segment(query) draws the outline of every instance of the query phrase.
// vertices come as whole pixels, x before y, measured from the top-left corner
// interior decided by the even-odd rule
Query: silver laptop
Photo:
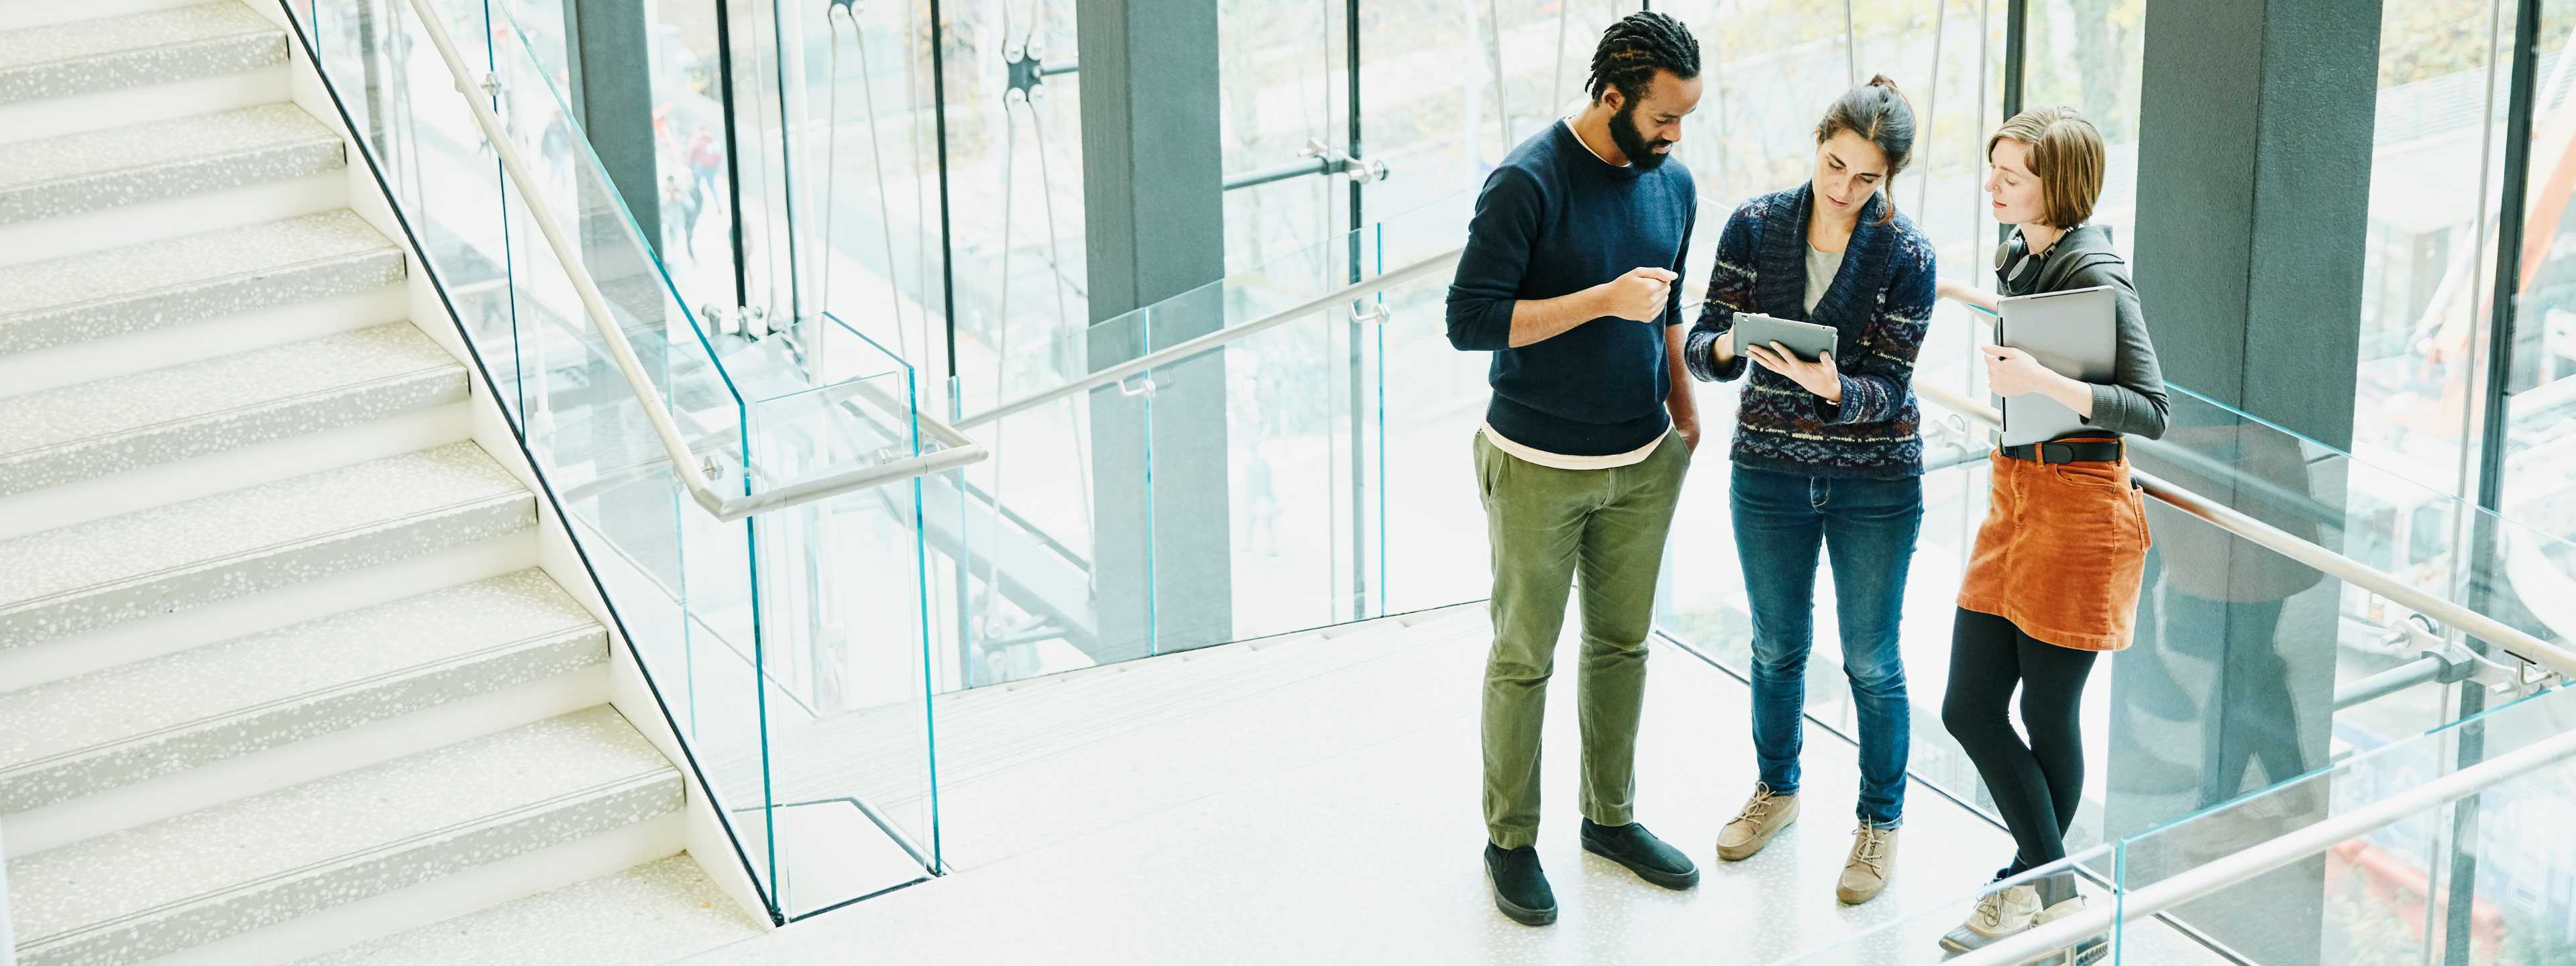
[[[2107,383],[2114,378],[2117,347],[2115,304],[2111,287],[2097,287],[2001,298],[1998,343],[2022,349],[2051,370],[2088,383]],[[2074,411],[2044,395],[2034,394],[2002,400],[2004,446],[2046,441],[2073,432],[2090,429]]]

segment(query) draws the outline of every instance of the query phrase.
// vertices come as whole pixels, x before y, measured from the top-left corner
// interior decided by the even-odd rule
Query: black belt
[[[2064,442],[2048,442],[2000,447],[1999,452],[2009,458],[2048,464],[2060,464],[2078,462],[2117,462],[2124,456],[2122,443],[2107,441]]]

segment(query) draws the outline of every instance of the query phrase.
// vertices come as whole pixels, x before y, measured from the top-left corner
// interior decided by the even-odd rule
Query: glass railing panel
[[[1460,351],[1448,340],[1446,302],[1450,271],[1385,294],[1381,332],[1384,379],[1379,407],[1384,456],[1383,537],[1385,562],[1378,592],[1386,613],[1401,613],[1486,598],[1492,591],[1486,524],[1474,462],[1476,439],[1490,396],[1490,353]],[[1401,217],[1387,226],[1385,245],[1396,258],[1413,257],[1439,237],[1407,226]],[[1446,239],[1453,245],[1464,240],[1453,226]]]
[[[2505,779],[2468,798],[2407,813],[2261,874],[2216,889],[2171,910],[2163,917],[2252,962],[2410,964],[2458,963],[2532,964],[2565,962],[2575,949],[2567,927],[2576,908],[2560,886],[2576,856],[2557,832],[2568,788],[2576,783],[2576,764],[2563,758]],[[2114,882],[2127,895],[2142,897],[2199,867],[2330,818],[2351,815],[2460,771],[2565,734],[2576,717],[2570,694],[2554,691],[2506,703],[2436,730],[2354,754],[2325,771],[2126,838],[2120,842]],[[2142,917],[2124,916],[2118,927],[2123,962],[2157,962],[2135,937],[2159,926]]]
[[[668,517],[630,518],[631,508],[603,499],[566,508],[610,545],[651,547],[635,552],[655,562],[631,590],[648,600],[674,602],[678,648],[662,667],[684,672],[693,713],[684,735],[707,765],[711,796],[728,811],[750,857],[754,879],[776,903],[784,894],[781,870],[792,857],[775,826],[767,713],[771,705],[793,703],[760,672],[769,666],[754,612],[761,584],[752,568],[753,524],[717,520],[681,488],[647,414],[572,280],[575,267],[589,274],[606,309],[718,497],[746,496],[758,484],[741,461],[750,439],[743,395],[714,356],[720,344],[702,334],[571,115],[565,99],[523,35],[505,19],[470,36],[490,35],[503,119],[535,182],[524,186],[507,179],[502,209],[517,359],[516,393],[525,406],[529,452],[573,490],[640,477],[639,486],[666,487],[679,501]],[[526,196],[542,199],[573,246],[578,265],[568,265],[544,236]]]
[[[1376,308],[1381,298],[1447,284],[1447,272],[1316,304],[1317,297],[1350,285],[1347,246],[1319,253],[1334,281],[1313,277],[1306,257],[1280,268],[1283,282],[1258,274],[1211,284],[1148,308],[1150,340],[1160,348],[1312,306],[1304,315],[1152,371],[1154,428],[1150,462],[1153,507],[1155,651],[1166,653],[1360,619],[1374,614],[1377,509],[1366,498],[1378,470]],[[1361,235],[1362,258],[1374,258],[1374,240]]]
[[[1472,201],[1472,197],[1450,197],[1421,203],[1350,230],[1330,233],[1320,242],[1294,246],[1275,245],[1244,259],[1247,265],[1187,296],[1166,300],[1171,306],[1222,306],[1221,316],[1193,318],[1197,325],[1177,325],[1156,333],[1159,349],[1174,339],[1257,323],[1383,273],[1404,271],[1432,262],[1423,278],[1437,279],[1434,288],[1443,291],[1454,274],[1454,263],[1443,258],[1464,245],[1463,220],[1453,219],[1452,208]]]
[[[1233,586],[1250,591],[1235,595],[1231,625],[1196,629],[1166,623],[1157,631],[1164,649],[1183,648],[1219,639],[1247,639],[1369,616],[1379,567],[1372,538],[1378,517],[1366,496],[1377,491],[1377,434],[1371,424],[1379,375],[1371,350],[1380,324],[1352,318],[1374,306],[1374,298],[1333,303],[1308,324],[1283,326],[1237,340],[1224,353],[1225,439],[1222,464],[1231,504],[1226,527]],[[1187,529],[1182,499],[1168,484],[1182,478],[1161,468],[1189,455],[1167,449],[1157,452],[1157,529]],[[1180,407],[1185,401],[1168,397],[1157,402]],[[1174,372],[1175,389],[1191,384]]]
[[[2216,494],[2241,510],[2396,576],[2416,590],[2467,607],[2550,643],[2576,633],[2576,610],[2567,609],[2576,581],[2576,516],[2564,494],[2535,487],[2509,491],[2501,513],[2479,509],[2473,502],[2413,481],[2405,472],[2356,459],[2346,450],[2255,418],[2179,386],[2173,393],[2172,429],[2162,442],[2141,447],[2141,460]],[[2403,617],[2413,611],[2379,596],[2360,596],[2348,604],[2365,612]],[[2536,465],[2549,455],[2527,451],[2516,458]],[[2534,477],[2517,469],[2517,480]]]
[[[506,19],[495,30],[492,54],[504,119],[519,154],[529,165],[536,184],[511,186],[508,256],[530,262],[531,269],[514,273],[516,310],[525,316],[519,326],[522,392],[536,412],[531,418],[541,431],[550,420],[583,418],[579,411],[597,383],[623,384],[616,369],[597,370],[591,360],[608,360],[611,354],[562,265],[520,195],[542,198],[578,248],[581,267],[595,283],[610,314],[692,441],[701,433],[726,432],[741,438],[745,396],[717,357],[747,348],[748,337],[715,333],[703,327],[679,293],[652,240],[646,238],[621,191],[590,146],[538,42]],[[578,378],[558,378],[566,370],[579,371]]]
[[[2406,587],[2479,613],[2552,644],[2576,631],[2576,555],[2576,505],[2567,488],[2546,485],[2555,456],[2545,448],[2524,448],[2507,456],[2517,487],[2507,487],[2501,510],[2486,510],[2458,494],[2476,492],[2477,483],[2465,475],[2450,489],[2424,485],[2412,468],[2379,465],[2353,456],[2350,449],[2245,413],[2182,385],[2169,384],[2169,426],[2162,440],[2132,440],[2133,457],[2140,467],[2302,539],[2397,577]],[[2357,591],[2345,606],[2373,621],[2403,620],[2417,613],[2385,594]],[[1956,372],[1919,371],[1917,376],[1953,389],[1970,388],[1975,366]],[[1989,315],[1953,310],[1973,340],[1990,341]],[[2433,628],[2475,648],[2491,644],[2446,627]]]
[[[288,8],[314,18],[301,24],[319,56],[317,67],[356,129],[370,165],[382,180],[476,351],[507,411],[519,419],[577,529],[587,528],[608,547],[619,585],[658,588],[656,599],[676,615],[684,583],[676,529],[682,497],[668,484],[666,455],[628,445],[652,437],[572,296],[562,265],[524,250],[529,221],[412,5],[401,0]],[[561,109],[507,26],[483,19],[481,7],[434,6],[467,65],[538,84],[513,89],[520,130],[532,142],[560,120]],[[558,151],[548,195],[588,226],[615,227],[601,206],[614,200]],[[612,278],[650,264],[650,254],[617,246],[613,230],[577,231],[587,268]],[[640,600],[628,603],[638,647],[684,649],[681,620],[652,620],[662,608]],[[668,385],[662,337],[643,331],[635,340],[648,375]],[[678,717],[690,718],[689,688],[665,689]],[[584,385],[589,391],[555,394],[575,405],[549,404],[547,387]],[[613,309],[639,300],[610,298]]]
[[[732,656],[744,670],[708,677],[739,697],[755,726],[760,767],[727,770],[733,781],[759,789],[757,822],[766,841],[768,882],[782,915],[795,918],[916,880],[937,868],[936,828],[930,786],[931,754],[917,494],[909,483],[844,494],[727,523],[689,506],[679,522],[692,652]],[[582,205],[584,243],[623,256],[599,282],[622,326],[649,365],[659,359],[674,412],[723,497],[769,494],[921,454],[912,368],[833,315],[730,332],[701,330],[575,128],[565,166],[572,176],[549,194]],[[537,329],[592,343],[597,335],[564,326]],[[553,96],[533,68],[521,79]]]
[[[757,886],[783,915],[797,916],[918,879],[938,866],[926,690],[939,671],[927,661],[922,492],[911,483],[854,492],[746,521],[720,522],[689,496],[572,278],[584,272],[720,498],[764,494],[934,450],[914,419],[921,396],[911,368],[841,320],[825,316],[757,330],[703,331],[574,120],[544,50],[506,16],[475,5],[436,8],[472,74],[490,73],[492,103],[532,183],[509,180],[408,2],[364,5],[292,5],[334,91],[452,306],[610,599],[660,701],[668,710]],[[525,194],[543,200],[565,231],[570,263],[546,240]]]
[[[2343,750],[2333,765],[2189,816],[2074,852],[2066,860],[2005,880],[1907,896],[1903,917],[1788,957],[1761,956],[1757,961],[1791,964],[1929,964],[1957,958],[1962,952],[1942,942],[1975,915],[1977,899],[1998,889],[2061,876],[2108,925],[2087,935],[2066,936],[2003,962],[2067,962],[2066,952],[2079,951],[2082,963],[2224,964],[2233,962],[2423,964],[2451,962],[2553,963],[2564,957],[2568,903],[2551,887],[2575,853],[2530,839],[2534,829],[2547,826],[2569,779],[2564,764],[2504,782],[2480,798],[2478,821],[2461,822],[2457,809],[2426,810],[2162,912],[2131,907],[2132,898],[2193,870],[2330,818],[2349,813],[2467,767],[2565,733],[2574,713],[2564,694],[2549,692],[2504,703],[2444,727],[2365,750]],[[2476,955],[2446,960],[2444,944],[2455,940]]]
[[[809,323],[811,348],[842,342],[840,355],[862,349],[873,358],[836,361],[843,375],[815,388],[798,388],[781,366],[749,382],[754,394],[745,408],[747,444],[719,434],[704,452],[727,481],[748,480],[751,492],[764,492],[913,455],[917,428],[911,422],[909,370],[826,316]],[[702,579],[692,598],[696,618],[748,656],[756,639],[762,644],[765,672],[797,703],[826,713],[842,709],[836,668],[817,667],[821,656],[811,652],[823,602],[807,578],[817,548],[802,543],[821,522],[814,514],[798,515],[807,504],[754,517],[749,532],[727,540],[717,536],[735,526],[709,523],[706,545],[692,547],[692,568]],[[793,351],[783,333],[735,357],[742,359]]]
[[[1151,586],[1152,489],[1147,483],[1156,397],[1142,374],[989,420],[996,406],[1143,355],[1149,311],[1140,309],[1072,333],[1060,334],[1012,352],[1005,383],[1029,389],[1006,398],[995,392],[962,394],[957,402],[965,431],[991,450],[991,459],[928,484],[929,503],[941,509],[927,520],[932,557],[948,560],[957,634],[935,645],[955,673],[943,679],[943,687],[979,687],[1148,656],[1154,653],[1151,602],[1141,589]]]
[[[1353,272],[1375,278],[1382,258],[1379,226],[1371,226],[1072,334],[1057,335],[992,358],[990,376],[964,402],[965,426],[996,451],[996,460],[965,474],[982,498],[1000,490],[997,553],[976,554],[973,584],[996,591],[1004,607],[971,620],[970,682],[993,683],[1389,613],[1383,594],[1386,527],[1382,370],[1389,322],[1377,309],[1389,298],[1436,305],[1451,275],[1445,263],[1384,290],[1364,286],[1328,301]],[[1170,364],[1031,409],[1012,404],[1155,351],[1256,322],[1268,327]],[[1052,599],[1051,585],[1080,591],[1083,616]],[[1079,615],[1084,639],[1055,639]]]
[[[756,578],[758,635],[770,698],[764,709],[774,828],[780,844],[781,907],[793,919],[928,876],[938,868],[932,773],[927,607],[921,578],[925,505],[915,483],[907,480],[753,516],[747,568]],[[825,315],[733,358],[739,363],[759,352],[791,353],[816,387],[800,389],[749,376],[750,471],[768,489],[909,458],[931,449],[917,424],[917,393],[911,367],[833,316]],[[790,367],[764,364],[754,370],[773,375]]]
[[[2416,735],[2474,711],[2458,681],[2477,671],[2479,700],[2507,700],[2522,692],[2514,671],[2463,660],[2446,666],[2420,661],[2422,647],[2440,640],[2412,631],[2408,623],[2347,608],[2359,589],[2149,497],[2139,501],[2153,544],[2146,555],[2131,647],[2098,660],[2087,678],[2080,732],[2087,765],[2081,805],[2066,840],[2076,850],[2230,801],[2246,792],[2288,781],[2330,764],[2337,748],[2368,747]],[[1943,701],[1951,686],[1956,595],[1988,503],[1989,474],[1980,461],[1930,472],[1922,480],[1926,510],[1907,572],[1898,643],[1907,679],[1910,775],[1994,815],[1992,800],[1976,765],[1943,723]],[[1730,501],[1732,476],[1722,452],[1697,454],[1673,528],[1658,614],[1658,627],[1742,677],[1754,677],[1752,626]],[[1866,742],[1845,674],[1833,575],[1828,562],[1817,569],[1809,651],[1802,675],[1811,741],[1824,729]],[[1702,420],[1720,447],[1732,432],[1736,385],[1702,392]],[[1947,417],[1930,407],[1926,422]]]
[[[522,408],[515,387],[519,361],[514,348],[512,295],[506,254],[507,228],[499,217],[504,189],[499,168],[487,150],[470,112],[406,0],[363,0],[355,3],[292,4],[288,12],[300,16],[320,74],[331,85],[354,133],[377,160],[383,185],[408,223],[458,320],[484,351],[482,361],[502,388],[502,403],[515,417]],[[489,68],[490,53],[483,43],[458,40],[460,53],[472,67]],[[457,18],[446,24],[454,37],[479,38],[486,32],[479,15],[470,22]]]

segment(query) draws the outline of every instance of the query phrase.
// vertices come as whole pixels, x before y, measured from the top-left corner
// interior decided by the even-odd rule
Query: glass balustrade
[[[923,878],[939,868],[932,772],[922,484],[904,480],[725,522],[685,491],[645,407],[661,404],[718,500],[781,494],[825,478],[930,453],[944,445],[915,422],[923,396],[912,366],[840,318],[819,314],[760,326],[704,324],[636,219],[570,110],[557,70],[504,7],[430,3],[493,113],[529,180],[514,179],[457,91],[455,77],[409,2],[290,5],[309,50],[423,261],[414,268],[452,311],[606,599],[747,871],[776,916],[794,918]],[[630,347],[654,403],[638,398],[575,278],[593,282],[599,307]],[[548,209],[565,243],[560,251],[546,236],[531,198]],[[838,727],[828,758],[810,735]],[[822,789],[812,775],[847,777]]]

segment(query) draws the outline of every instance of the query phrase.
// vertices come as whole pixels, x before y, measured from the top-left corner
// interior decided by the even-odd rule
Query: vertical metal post
[[[2024,91],[2026,75],[2028,0],[2007,0],[2007,24],[2004,60],[2003,97],[2002,116],[2007,119],[2021,112],[2024,107]]]
[[[716,0],[716,19],[718,54],[718,76],[724,129],[730,242],[732,249],[735,300],[748,300],[749,292],[747,263],[744,253],[742,186],[739,151],[741,145],[736,98],[734,52],[731,27],[732,18],[729,0]]]
[[[1929,133],[1937,122],[1939,99],[1939,82],[1941,73],[1943,42],[1946,32],[1946,13],[1949,0],[1937,0],[1935,12],[1935,34],[1932,52],[1932,65],[1925,112],[1922,116],[1921,127],[1929,141]],[[1923,217],[1927,209],[1930,177],[1928,169],[1917,176],[1919,181],[1917,203],[1913,210],[1917,217]],[[1972,122],[1970,137],[1976,140],[1979,133]]]
[[[1367,324],[1349,322],[1351,423],[1352,551],[1352,619],[1374,616],[1369,608],[1371,575],[1368,565],[1369,502],[1367,429],[1374,423],[1368,419],[1365,338],[1370,334]],[[1366,157],[1362,139],[1362,96],[1360,0],[1345,0],[1346,33],[1347,143],[1344,149],[1350,157]],[[1347,185],[1349,282],[1356,284],[1365,276],[1362,228],[1365,218],[1363,177],[1344,178]]]
[[[1846,24],[1846,54],[1848,83],[1853,86],[1859,85],[1861,80],[1855,18],[1853,8],[1853,0],[1844,0],[1843,4]]]
[[[1497,0],[1487,0],[1488,37],[1490,44],[1488,54],[1494,82],[1494,104],[1497,117],[1499,146],[1498,155],[1509,152],[1513,146],[1509,124],[1507,84],[1501,60],[1500,20]]]
[[[2007,120],[2023,111],[2025,77],[2026,72],[2028,0],[2006,0],[2006,28],[2003,60],[2002,105],[1999,120]],[[1998,223],[1995,234],[1999,244],[2009,238],[2015,226]],[[1981,38],[1985,31],[1981,24]]]
[[[2514,357],[2536,94],[2537,40],[2541,23],[2541,0],[2516,0],[2500,203],[2480,445],[2475,528],[2468,565],[2469,605],[2482,613],[2493,613],[2502,602],[2495,592],[2502,577],[2503,540],[2496,523],[2503,495],[2510,398],[2514,388]],[[2474,795],[2454,805],[2444,933],[2444,962],[2450,966],[2467,966],[2471,961],[2472,918],[2477,894],[2476,885],[2479,801]],[[2455,751],[2459,768],[2473,765],[2484,759],[2484,728],[2475,725],[2460,730]],[[2485,694],[2474,681],[2460,684],[2459,713],[2463,719],[2485,710]],[[2485,642],[2471,637],[2466,644],[2484,654],[2489,648]]]
[[[799,241],[800,217],[806,206],[799,200],[806,187],[799,181],[797,155],[803,127],[803,52],[801,24],[791,19],[778,0],[770,0],[774,71],[778,94],[778,132],[784,229],[771,234],[783,237],[787,256],[786,307],[770,306],[771,317],[786,316],[770,324],[792,326],[808,317],[806,293],[812,273],[803,259],[812,256]],[[819,353],[825,341],[817,338],[808,350]],[[819,354],[808,362],[819,370],[821,363]],[[828,258],[814,258],[815,266],[826,266]],[[892,254],[888,254],[889,276],[892,270]]]
[[[940,235],[941,239],[942,305],[945,322],[946,376],[953,381],[957,376],[957,317],[955,293],[954,246],[951,224],[951,197],[948,126],[945,89],[943,20],[941,14],[941,0],[929,0],[933,100],[938,179]]]

